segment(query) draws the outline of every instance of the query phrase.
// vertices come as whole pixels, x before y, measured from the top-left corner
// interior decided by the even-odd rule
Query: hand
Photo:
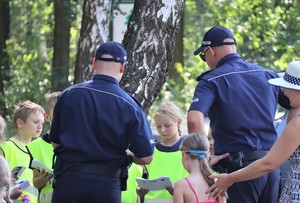
[[[48,173],[43,169],[40,171],[36,169],[33,169],[34,175],[33,180],[33,184],[36,188],[41,189],[43,187],[49,182],[51,183],[51,178],[52,180],[53,175]]]
[[[225,195],[227,188],[231,186],[234,182],[231,180],[229,175],[227,174],[213,174],[208,177],[211,179],[217,178],[217,180],[213,185],[208,188],[206,192],[211,194],[210,195],[210,196],[216,198],[219,196]]]
[[[174,187],[172,186],[166,186],[166,188],[165,188],[170,194],[171,195],[173,196]]]
[[[18,187],[14,188],[14,189],[10,191],[9,195],[10,199],[14,199],[15,200],[22,194],[23,190],[22,188]],[[11,181],[12,185],[15,185],[17,181],[15,178],[11,178]]]
[[[143,197],[150,191],[148,190],[143,188],[139,188],[139,186],[136,190],[137,194],[141,197]]]
[[[11,197],[9,198],[15,200],[22,194],[23,190],[23,189],[19,187],[14,188],[12,191],[11,189],[9,196]]]
[[[43,169],[39,172],[41,173],[39,174],[41,179],[47,182],[54,176],[51,174],[50,174]]]
[[[221,160],[229,156],[229,153],[224,153],[226,154],[218,155],[211,155],[209,161],[210,166],[214,166],[216,164]]]

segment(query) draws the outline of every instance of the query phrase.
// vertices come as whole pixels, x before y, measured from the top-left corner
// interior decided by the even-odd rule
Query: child
[[[186,136],[182,143],[180,149],[182,152],[182,163],[184,167],[188,172],[189,176],[180,180],[175,183],[174,190],[174,203],[190,203],[194,202],[199,203],[203,202],[204,203],[226,203],[226,197],[224,196],[219,197],[217,200],[211,199],[207,193],[206,195],[206,191],[214,182],[214,180],[208,178],[209,175],[213,173],[213,172],[208,163],[209,149],[209,142],[206,136],[197,134],[193,134]]]
[[[157,178],[161,176],[167,176],[170,178],[171,182],[175,182],[181,178],[185,177],[187,173],[181,163],[181,153],[179,150],[180,145],[182,141],[180,126],[182,122],[181,114],[179,109],[173,102],[168,101],[161,104],[155,112],[154,115],[154,119],[156,126],[158,132],[161,137],[161,140],[155,144],[154,155],[153,161],[148,165],[146,166],[149,174],[149,179],[153,179]],[[150,191],[140,188],[137,189],[139,196],[144,197],[144,202],[172,202],[173,197],[171,194],[174,192],[172,187],[167,190],[157,191]]]
[[[9,168],[9,166],[6,160],[1,156],[0,157],[0,203],[5,203],[7,199],[6,197],[7,197],[9,190],[11,178],[10,176],[11,172]]]
[[[26,145],[31,142],[31,138],[38,138],[42,132],[44,120],[44,109],[39,105],[30,101],[24,101],[17,106],[14,112],[13,119],[17,128],[17,132],[15,136],[4,142],[1,146],[3,155],[7,160],[12,168],[15,168],[17,166],[21,166],[25,167],[25,169],[19,178],[27,180],[30,182],[30,187],[25,188],[21,196],[28,195],[30,198],[31,203],[36,203],[38,193],[37,189],[32,186],[32,177],[33,179],[32,171],[28,167],[30,161],[30,157],[26,148]]]
[[[214,139],[211,132],[211,129],[209,128],[208,134],[209,146],[210,144],[209,149],[210,154],[209,159],[209,163],[213,170],[216,171],[220,171],[221,169],[220,170],[220,165],[217,163],[221,160],[229,156],[229,153],[225,153],[220,155],[215,155],[214,152]]]
[[[8,194],[4,194],[6,195],[7,202],[9,202],[10,199],[16,199],[20,196],[23,191],[22,188],[16,187],[14,189],[9,192],[5,192]],[[6,126],[6,122],[4,118],[0,115],[0,144],[4,142],[6,138],[5,134]],[[16,180],[12,178],[10,182],[13,183],[16,181]],[[0,154],[3,154],[2,148],[0,147],[1,152]],[[5,161],[2,162],[7,162],[4,158]],[[9,175],[9,177],[11,173],[10,171]],[[1,155],[0,157],[2,157]],[[1,184],[1,180],[0,182]]]
[[[37,139],[27,145],[28,148],[32,156],[44,164],[50,169],[52,168],[53,148],[49,139],[49,131]],[[40,191],[38,199],[40,203],[51,203],[53,190],[52,186],[52,182],[51,180],[53,176],[43,170],[40,171],[36,169],[33,169],[33,183],[36,188]],[[46,103],[45,108],[46,112],[45,117],[47,121],[51,124],[53,113],[54,107],[58,99],[60,92],[55,92],[46,95]]]

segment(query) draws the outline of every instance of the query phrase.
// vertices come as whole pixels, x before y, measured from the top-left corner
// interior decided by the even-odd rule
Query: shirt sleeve
[[[189,111],[194,110],[202,112],[205,116],[207,115],[209,111],[215,100],[216,96],[214,90],[207,80],[201,79],[200,79],[195,89],[193,98],[190,106]]]
[[[127,133],[129,136],[129,150],[133,152],[134,153],[136,157],[140,158],[149,156],[153,155],[153,145],[154,141],[152,132],[150,126],[144,113],[141,108],[140,111],[135,112],[135,114],[136,118],[132,120],[131,124],[129,125],[127,129]]]

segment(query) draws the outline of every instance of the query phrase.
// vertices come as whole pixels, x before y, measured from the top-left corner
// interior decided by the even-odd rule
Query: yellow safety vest
[[[168,176],[173,184],[180,179],[185,177],[188,176],[188,172],[184,169],[182,162],[182,158],[181,151],[169,152],[163,152],[156,149],[155,147],[154,152],[153,161],[148,165],[146,166],[148,170],[149,175],[149,179],[155,179],[162,176]],[[149,191],[145,197],[145,203],[153,202],[158,203],[172,203],[173,201],[173,196],[169,194],[170,193],[166,190],[162,190],[158,191]]]
[[[27,145],[28,148],[33,157],[34,158],[40,161],[44,164],[50,169],[52,169],[52,158],[54,153],[53,150],[53,146],[45,141],[41,138],[38,138]],[[52,180],[46,184],[40,191],[39,198],[39,202],[42,203],[51,203],[53,190],[52,185]]]
[[[142,166],[132,163],[132,164],[128,171],[127,188],[127,190],[126,191],[122,191],[121,196],[122,194],[121,202],[124,203],[136,203],[137,201],[137,192],[136,194],[137,183],[135,179],[135,178],[142,177],[143,170]]]
[[[28,188],[24,189],[20,197],[16,200],[14,200],[14,203],[18,203],[21,202],[21,197],[24,195],[28,195],[30,198],[31,203],[37,203],[38,190],[33,186],[33,173],[31,169],[29,169],[30,157],[24,143],[21,142],[17,140],[13,137],[3,143],[2,143],[1,147],[4,153],[4,157],[6,158],[10,165],[11,169],[15,168],[17,166],[22,166],[26,167],[19,179],[24,179],[29,181],[30,185]]]

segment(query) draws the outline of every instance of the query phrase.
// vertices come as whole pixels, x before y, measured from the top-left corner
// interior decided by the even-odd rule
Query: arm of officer
[[[139,158],[134,155],[133,158],[133,162],[139,165],[146,165],[150,164],[153,158],[152,154],[151,156],[150,156]]]
[[[146,165],[150,164],[153,158],[152,154],[151,156],[143,157],[139,158],[134,155],[133,152],[131,152],[128,148],[126,151],[127,155],[132,156],[133,160],[134,163],[140,165]]]
[[[203,113],[199,111],[191,110],[190,112],[189,110],[187,117],[188,133],[197,133],[205,135],[207,134],[205,128],[204,117]]]

